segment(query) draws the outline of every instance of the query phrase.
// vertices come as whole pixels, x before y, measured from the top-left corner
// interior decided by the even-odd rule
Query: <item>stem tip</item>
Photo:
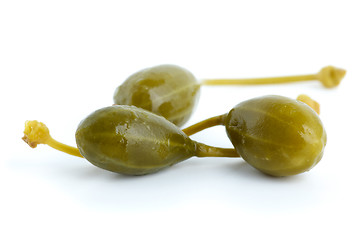
[[[49,139],[51,138],[49,133],[49,129],[47,127],[44,123],[35,120],[31,121],[26,121],[25,124],[24,137],[22,138],[29,146],[33,148],[37,147],[37,144],[46,144]]]
[[[321,81],[324,86],[328,88],[332,88],[338,86],[344,77],[346,73],[346,70],[339,68],[337,68],[332,66],[328,66],[323,68],[322,68],[318,75],[319,80]]]

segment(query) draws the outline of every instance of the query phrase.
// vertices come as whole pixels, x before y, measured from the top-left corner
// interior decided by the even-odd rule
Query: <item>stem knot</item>
[[[319,72],[318,77],[321,82],[324,86],[328,88],[332,88],[338,86],[344,77],[346,73],[346,70],[339,68],[334,67],[332,66],[328,66],[326,67],[325,67]]]
[[[30,147],[35,148],[37,147],[37,144],[46,144],[49,139],[51,138],[49,133],[49,129],[47,127],[44,123],[35,120],[31,121],[26,121],[25,124],[24,137],[22,138]]]

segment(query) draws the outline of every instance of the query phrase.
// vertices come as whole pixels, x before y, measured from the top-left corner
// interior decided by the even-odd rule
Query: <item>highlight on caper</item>
[[[347,72],[343,69],[330,66],[322,68],[317,74],[310,74],[293,76],[258,78],[236,79],[205,79],[200,82],[196,79],[192,73],[181,67],[174,65],[159,65],[138,71],[126,79],[116,90],[113,98],[115,104],[122,105],[133,105],[163,116],[178,126],[182,126],[188,121],[196,106],[200,93],[200,85],[248,85],[271,84],[288,83],[293,82],[319,80],[325,87],[330,88],[337,86],[341,81]]]

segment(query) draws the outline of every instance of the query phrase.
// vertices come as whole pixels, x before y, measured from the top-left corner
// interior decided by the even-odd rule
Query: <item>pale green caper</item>
[[[198,101],[200,86],[193,74],[181,67],[173,65],[161,65],[144,69],[135,73],[126,79],[127,80],[117,88],[114,95],[114,103],[120,105],[133,105],[147,110],[164,117],[178,126],[182,126],[190,117]]]
[[[309,170],[317,164],[322,158],[327,139],[326,132],[320,119],[317,113],[307,105],[299,101],[281,96],[265,96],[248,100],[240,103],[229,112],[226,118],[225,123],[227,134],[237,151],[245,161],[262,172],[275,176],[286,176],[301,173]]]
[[[240,103],[236,106],[228,113],[210,118],[193,125],[183,130],[188,136],[208,128],[218,125],[224,125],[228,136],[239,155],[252,166],[265,173],[275,176],[288,176],[304,172],[309,170],[313,167],[321,160],[326,143],[327,136],[322,123],[317,113],[305,103],[300,101],[280,96],[274,96],[270,95],[251,99]],[[318,110],[316,104],[312,104],[313,100],[307,102]],[[305,102],[310,98],[306,95]]]

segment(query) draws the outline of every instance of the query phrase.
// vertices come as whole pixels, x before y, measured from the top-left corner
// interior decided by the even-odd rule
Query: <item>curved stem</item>
[[[26,121],[25,125],[24,136],[22,139],[31,147],[33,148],[37,147],[38,144],[45,144],[59,151],[61,151],[71,155],[79,157],[83,157],[77,148],[59,142],[52,138],[49,133],[49,130],[46,125],[40,122],[36,121]]]
[[[182,130],[187,136],[189,136],[208,128],[219,125],[223,125],[224,121],[225,117],[226,119],[227,114],[223,114],[218,116],[212,117],[197,123]]]
[[[236,79],[209,79],[203,80],[201,84],[204,85],[251,85],[272,84],[276,84],[293,82],[304,81],[317,80],[318,78],[317,74],[311,74],[309,75],[290,76],[278,77],[258,78]]]
[[[47,142],[47,145],[59,151],[61,151],[70,155],[71,155],[75,156],[84,158],[83,157],[80,153],[78,149],[79,148],[74,147],[61,143],[57,141],[52,138]]]
[[[187,136],[190,136],[203,130],[214,126],[220,125],[224,125],[225,120],[227,116],[227,112],[226,114],[220,115],[206,119],[202,121],[192,125],[182,130]],[[308,96],[304,94],[300,94],[296,99],[306,104],[314,110],[318,115],[320,112],[320,104]]]
[[[197,147],[196,156],[199,157],[240,157],[240,156],[234,148],[230,149],[231,148],[221,148],[217,147],[209,146],[205,144],[197,142],[195,142]]]

